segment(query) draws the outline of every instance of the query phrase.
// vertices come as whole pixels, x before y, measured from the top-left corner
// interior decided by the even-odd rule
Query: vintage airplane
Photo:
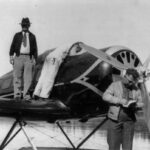
[[[146,70],[149,62],[149,58],[146,62],[143,67],[140,60],[136,54],[128,48],[120,46],[113,46],[98,50],[83,43],[75,43],[77,50],[73,52],[73,55],[67,57],[61,66],[57,75],[50,99],[54,100],[49,102],[33,100],[31,102],[21,101],[20,102],[13,100],[13,75],[12,71],[4,75],[0,79],[0,116],[6,116],[15,118],[15,121],[12,126],[5,138],[1,144],[0,149],[4,149],[15,136],[22,130],[28,139],[33,149],[35,150],[37,149],[27,135],[24,127],[28,120],[44,120],[50,123],[56,123],[66,137],[69,142],[74,149],[79,149],[94,132],[96,132],[99,127],[106,122],[107,119],[106,114],[108,107],[107,103],[102,100],[102,95],[110,83],[114,80],[119,80],[124,71],[128,68],[142,68],[142,79],[146,79],[149,74],[150,73]],[[83,122],[94,117],[104,117],[104,119],[76,148],[59,123],[59,120],[78,119]],[[45,52],[38,57],[37,63],[35,69],[35,73],[33,82],[31,88],[31,95],[39,78],[44,61],[47,55],[55,49],[53,49]],[[144,81],[139,84],[141,91],[143,100],[145,104],[144,113],[146,121],[150,128],[150,121],[149,117],[150,111],[150,103],[148,94]],[[13,132],[17,124],[21,127],[12,135]]]

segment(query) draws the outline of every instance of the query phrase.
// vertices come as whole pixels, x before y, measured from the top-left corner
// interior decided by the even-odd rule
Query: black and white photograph
[[[0,150],[150,150],[150,0],[0,0],[0,104]]]

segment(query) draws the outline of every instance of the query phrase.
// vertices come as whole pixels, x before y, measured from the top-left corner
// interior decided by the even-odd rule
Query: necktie
[[[23,35],[23,44],[25,48],[27,45],[27,38],[26,31]]]

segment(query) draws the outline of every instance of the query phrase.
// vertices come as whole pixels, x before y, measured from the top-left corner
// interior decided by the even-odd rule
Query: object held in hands
[[[132,100],[128,101],[128,103],[123,105],[123,107],[127,108],[136,106],[136,100]]]

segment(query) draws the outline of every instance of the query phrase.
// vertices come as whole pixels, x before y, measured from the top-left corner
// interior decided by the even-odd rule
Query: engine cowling
[[[138,66],[142,65],[141,61],[140,60],[136,54],[128,48],[121,46],[113,46],[106,49],[103,49],[103,51],[110,55],[111,55],[117,59],[117,60],[123,64],[132,68],[136,68]],[[116,68],[110,64],[109,64],[106,62],[102,61],[99,65],[99,66],[98,70],[99,68],[100,80],[101,80],[110,75],[111,74],[115,74],[119,75],[121,74],[121,70],[120,70],[117,68]]]

